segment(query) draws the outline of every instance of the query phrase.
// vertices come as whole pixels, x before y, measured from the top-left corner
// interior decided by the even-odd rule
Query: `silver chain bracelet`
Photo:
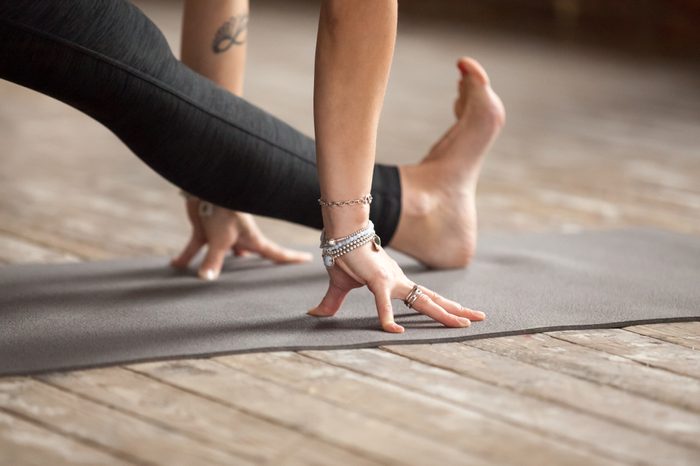
[[[348,200],[338,201],[326,201],[320,198],[318,200],[319,205],[323,207],[336,207],[354,205],[363,204],[367,204],[369,205],[372,201],[372,197],[371,193],[366,195],[361,197],[362,198]]]

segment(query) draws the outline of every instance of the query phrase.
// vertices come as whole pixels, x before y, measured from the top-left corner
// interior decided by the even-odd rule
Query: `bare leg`
[[[462,57],[457,64],[462,76],[458,85],[459,94],[453,106],[457,121],[431,149],[428,155],[419,164],[399,166],[402,188],[402,212],[397,229],[390,246],[415,258],[427,266],[438,268],[461,267],[466,266],[475,252],[477,237],[477,218],[475,204],[475,193],[480,171],[485,155],[505,122],[505,112],[502,102],[490,87],[488,76],[482,67],[473,59]]]

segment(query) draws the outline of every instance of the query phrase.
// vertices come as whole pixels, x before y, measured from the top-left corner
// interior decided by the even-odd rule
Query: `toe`
[[[460,57],[457,63],[457,65],[464,77],[470,77],[474,81],[482,85],[489,85],[489,79],[487,74],[483,67],[474,59],[469,57]]]

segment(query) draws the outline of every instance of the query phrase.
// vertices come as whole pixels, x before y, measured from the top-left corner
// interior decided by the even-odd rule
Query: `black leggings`
[[[106,126],[149,166],[172,183],[201,198],[231,209],[277,218],[320,229],[323,219],[316,199],[320,196],[314,141],[282,121],[194,72],[174,57],[161,31],[135,6],[124,0],[0,0],[0,77],[53,97],[80,110]],[[387,245],[396,231],[401,208],[401,190],[398,167],[376,163],[373,174],[370,217],[383,241]]]

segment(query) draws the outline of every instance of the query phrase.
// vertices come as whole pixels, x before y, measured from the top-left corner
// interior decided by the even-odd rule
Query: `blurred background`
[[[475,57],[484,65],[507,109],[507,125],[488,157],[478,191],[480,231],[578,231],[582,229],[646,226],[700,234],[700,1],[690,0],[432,0],[399,0],[399,37],[380,129],[377,161],[389,163],[418,162],[453,121],[452,107],[458,76],[455,61],[461,54]],[[27,261],[73,260],[153,254],[175,254],[190,233],[178,191],[144,165],[105,128],[64,104],[5,81],[0,81],[0,258]],[[313,64],[319,2],[308,0],[251,0],[245,98],[313,137]],[[135,2],[162,28],[176,54],[179,50],[182,5],[177,1],[139,0]],[[276,220],[259,219],[265,233],[286,244],[316,244],[319,232]]]

